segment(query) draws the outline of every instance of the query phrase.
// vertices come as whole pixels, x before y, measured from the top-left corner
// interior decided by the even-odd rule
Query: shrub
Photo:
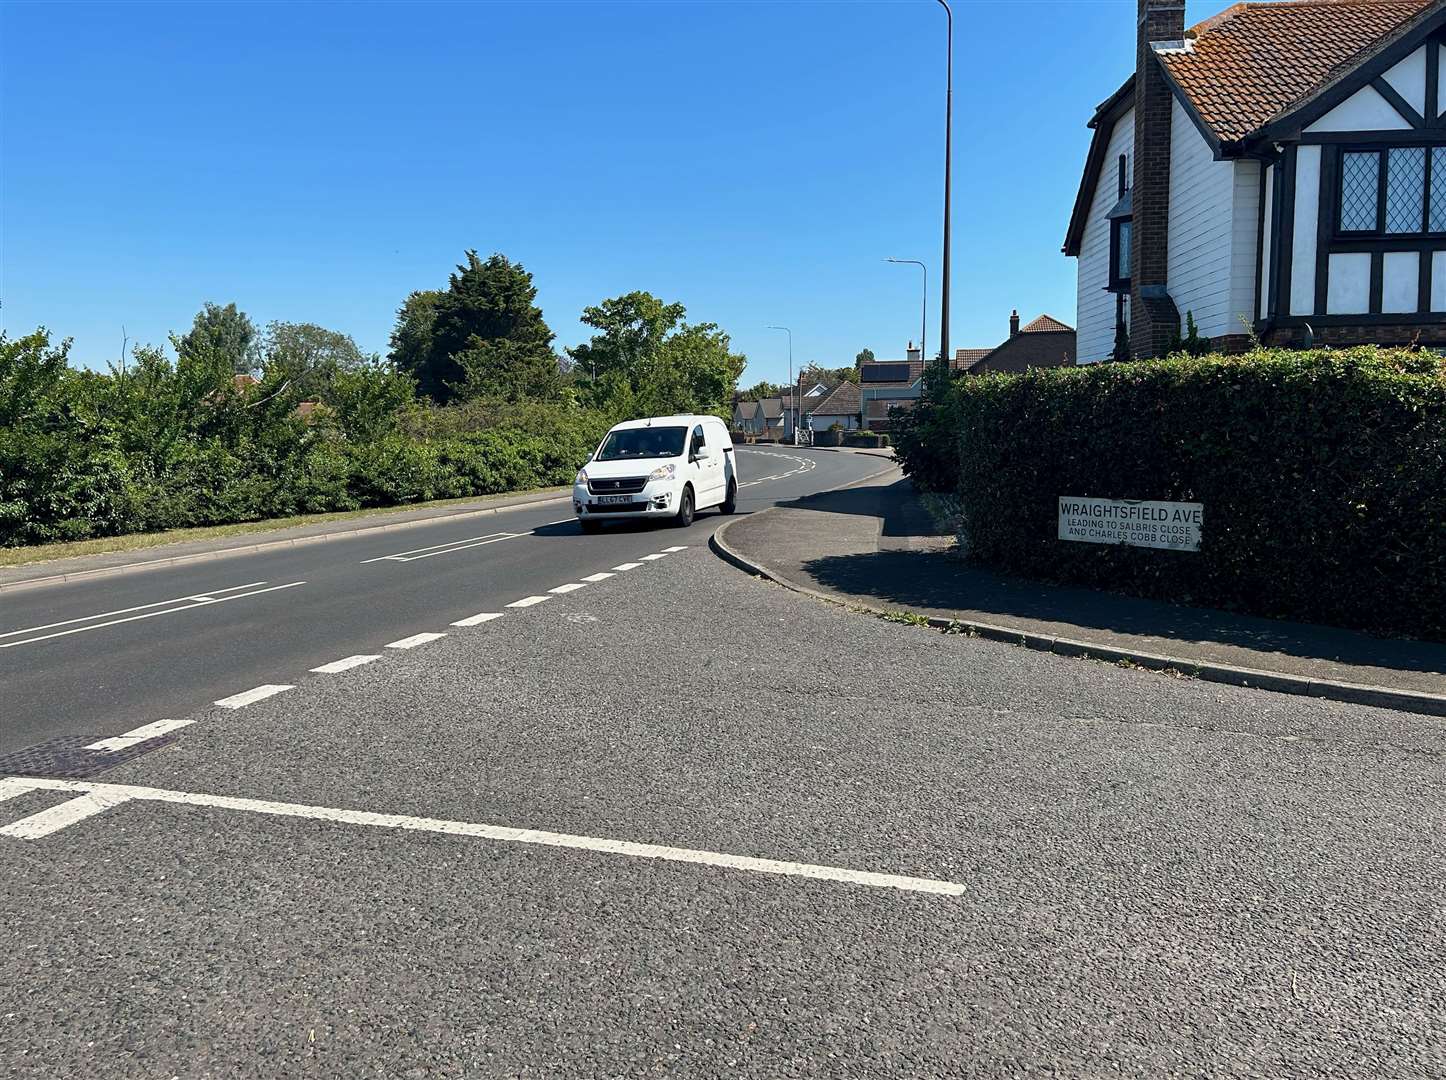
[[[1002,570],[1163,598],[1397,633],[1446,638],[1446,366],[1433,354],[1365,348],[1344,351],[1259,351],[1234,359],[1215,356],[1043,370],[957,379],[926,430],[949,431],[954,453],[910,445],[910,466],[925,462],[933,483],[954,470],[969,557]],[[1203,502],[1202,550],[1192,553],[1058,541],[1057,500],[1062,495]]]

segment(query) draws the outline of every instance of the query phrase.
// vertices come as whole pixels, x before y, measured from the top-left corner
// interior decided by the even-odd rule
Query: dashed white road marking
[[[801,878],[956,897],[964,894],[965,885],[936,879],[898,875],[637,842],[503,826],[176,791],[135,786],[33,778],[15,778],[30,789],[78,792],[80,797],[0,830],[2,834],[28,839],[38,838],[108,807],[127,802],[150,801],[419,832],[425,832],[694,864],[729,870]]]
[[[687,545],[681,545],[679,546],[674,546],[664,549],[664,553],[675,553],[687,550]]]
[[[58,631],[14,641],[0,642],[0,649],[15,647],[145,619],[188,611],[247,597],[288,589],[304,585],[304,580],[286,584],[223,596],[204,594],[163,603],[180,603],[181,606],[167,608],[159,611],[148,611],[138,614]],[[49,624],[55,626],[84,620],[70,620],[65,623]],[[28,631],[12,631],[10,635],[20,634]],[[158,605],[145,605],[151,608]],[[45,629],[43,626],[32,629]],[[98,619],[103,616],[91,616]]]
[[[572,582],[549,589],[549,593],[556,594],[567,594],[578,590],[587,587],[586,583],[582,582]]]
[[[213,702],[218,706],[231,709],[237,709],[283,692],[294,689],[294,685],[284,684],[264,684],[253,689]]]
[[[132,797],[121,792],[92,790],[58,805],[28,816],[0,829],[0,835],[21,839],[38,839],[127,801]]]
[[[482,624],[502,617],[503,613],[499,612],[484,612],[472,616],[461,619],[450,624],[455,627],[470,627]]]
[[[636,562],[628,562],[613,567],[612,570],[620,572],[627,571],[640,567],[642,563]]]
[[[115,737],[109,738],[88,745],[83,749],[115,752],[170,732],[194,724],[195,720],[183,719],[163,719],[137,728]]]
[[[363,564],[385,561],[409,562],[492,544],[524,535],[505,532],[498,532],[477,537],[467,538],[360,561]]]
[[[610,572],[600,572],[583,577],[581,580],[586,582],[593,583],[599,582],[616,575]]]
[[[437,632],[423,632],[389,643],[384,647],[403,650],[409,649],[446,637],[447,633]]]
[[[642,561],[654,561],[665,557],[669,553],[665,551],[642,556]]]
[[[518,600],[511,603],[505,606],[511,608],[527,608],[546,601],[551,598],[547,596],[532,595]]]
[[[310,669],[315,673],[332,674],[342,672],[380,659],[380,655],[357,654]]]
[[[32,786],[24,780],[19,778],[0,778],[0,803],[35,790]]]

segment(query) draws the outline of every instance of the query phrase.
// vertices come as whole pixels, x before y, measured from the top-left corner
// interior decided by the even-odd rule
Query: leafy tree
[[[660,415],[677,412],[725,412],[747,361],[744,356],[732,352],[730,337],[712,323],[686,324],[686,310],[681,303],[667,303],[649,293],[638,291],[584,309],[581,321],[599,331],[588,342],[569,350],[575,369],[588,379],[588,391],[594,403],[614,415]]]
[[[805,366],[800,373],[800,380],[807,386],[816,383],[831,385],[846,381],[858,383],[860,378],[858,368],[851,366],[832,368],[824,367],[815,363],[811,363]]]
[[[865,363],[873,362],[875,359],[875,355],[871,349],[864,347],[856,356],[855,364],[856,368]]]
[[[42,328],[30,334],[12,340],[0,329],[0,428],[16,427],[27,421],[37,421],[47,412],[68,370],[68,357],[71,341],[65,338],[58,346],[51,347],[49,332]]]
[[[331,389],[340,373],[361,369],[376,359],[367,357],[349,335],[309,323],[272,322],[267,327],[261,346],[262,367],[265,382],[273,387],[288,384],[294,395],[302,399],[318,398],[329,402]]]
[[[223,307],[209,301],[194,318],[192,329],[173,341],[179,356],[206,354],[207,358],[229,363],[232,373],[251,373],[259,368],[258,337],[255,327],[248,316],[239,310],[234,302]]]
[[[395,431],[400,412],[414,402],[416,393],[415,383],[409,374],[398,371],[393,364],[374,356],[365,360],[363,364],[337,372],[326,400],[333,407],[340,430],[353,442],[371,442]]]
[[[422,393],[443,404],[470,393],[488,393],[498,386],[528,397],[555,392],[560,370],[550,346],[554,336],[535,303],[537,291],[528,272],[499,253],[483,260],[470,249],[463,264],[459,264],[441,293],[413,293],[398,314],[398,323],[393,333],[391,357],[398,367],[414,376]]]
[[[784,390],[783,386],[766,381],[761,381],[753,386],[741,392],[740,396],[745,400],[757,401],[766,398],[780,396]]]

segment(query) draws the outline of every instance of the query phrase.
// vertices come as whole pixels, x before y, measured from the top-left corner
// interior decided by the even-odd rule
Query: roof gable
[[[1047,314],[1042,314],[1020,329],[1019,333],[1073,332],[1073,328]]]
[[[845,380],[837,386],[814,405],[810,411],[815,414],[830,415],[846,415],[858,413],[860,407],[861,395],[859,385]]]

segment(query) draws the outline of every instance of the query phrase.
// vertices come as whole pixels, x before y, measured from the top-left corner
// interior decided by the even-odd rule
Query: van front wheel
[[[685,486],[680,499],[679,508],[673,520],[676,527],[687,528],[693,523],[695,512],[694,494],[691,486]]]

